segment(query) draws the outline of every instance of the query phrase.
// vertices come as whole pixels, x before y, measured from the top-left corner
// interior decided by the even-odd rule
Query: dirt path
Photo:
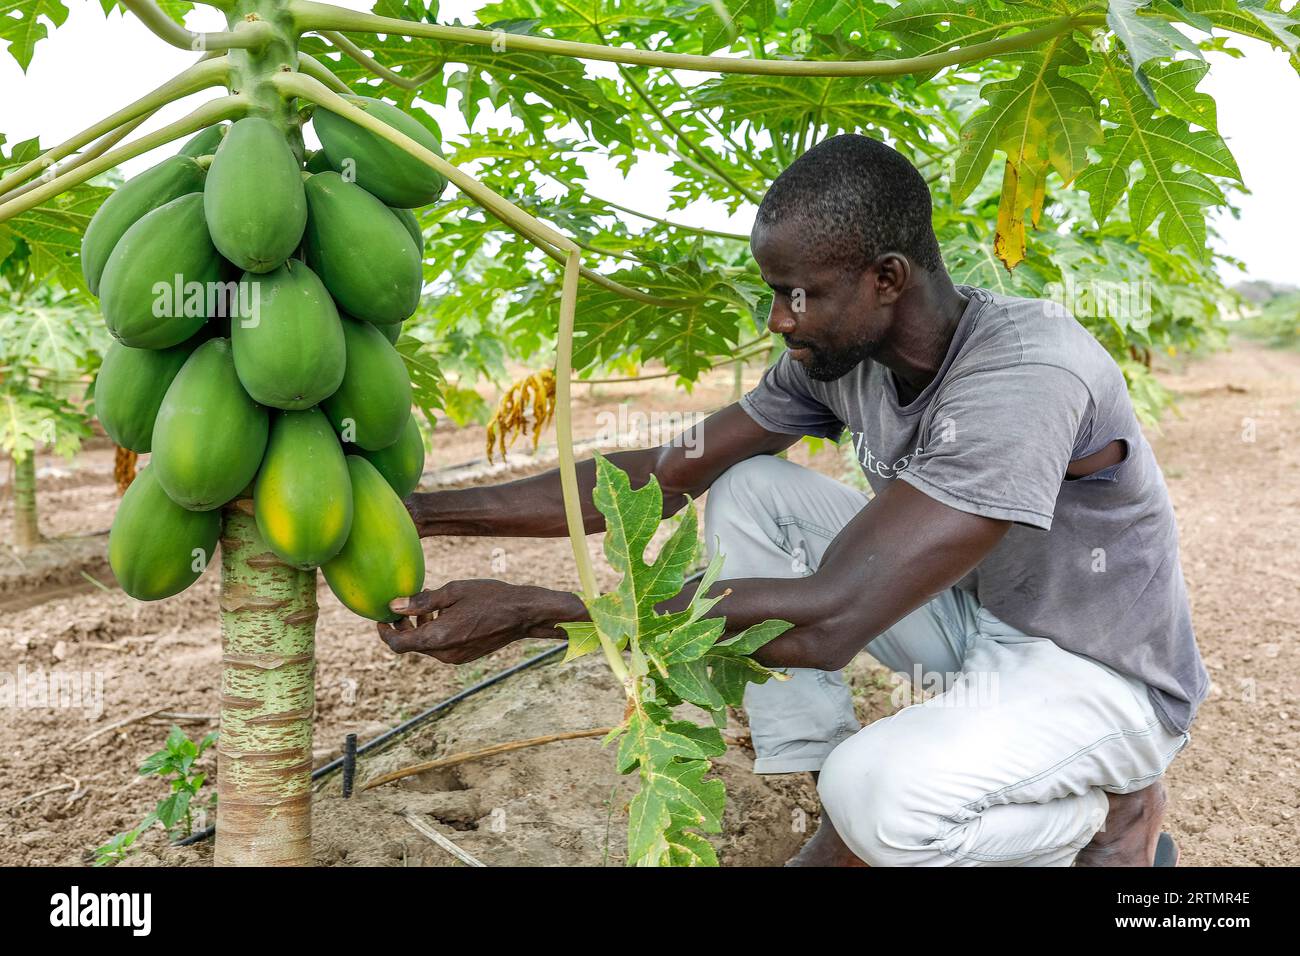
[[[1187,865],[1295,865],[1300,859],[1300,792],[1296,759],[1300,728],[1300,640],[1300,354],[1239,344],[1232,352],[1218,354],[1162,376],[1164,383],[1181,394],[1180,417],[1170,418],[1151,440],[1170,487],[1179,521],[1184,572],[1192,600],[1194,624],[1214,687],[1192,730],[1193,744],[1174,762],[1169,775],[1171,829],[1179,837]]]
[[[1188,864],[1300,863],[1295,747],[1300,715],[1296,694],[1300,531],[1300,355],[1240,345],[1234,350],[1161,372],[1162,380],[1183,396],[1179,413],[1150,435],[1175,497],[1197,632],[1216,687],[1193,731],[1193,742],[1170,773],[1171,823]],[[139,721],[76,746],[85,735],[155,706],[189,714],[216,714],[219,658],[215,573],[176,599],[148,606],[90,584],[78,570],[50,570],[43,585],[29,575],[16,590],[3,585],[17,572],[0,558],[0,675],[88,673],[102,682],[102,707],[0,707],[0,864],[77,864],[109,836],[138,822],[162,794],[158,783],[134,778],[134,768],[162,742],[166,721]],[[411,828],[400,814],[419,812],[488,863],[618,863],[622,823],[608,811],[621,785],[596,741],[579,740],[484,761],[453,774],[427,775],[343,802],[334,781],[317,796],[318,862],[448,865],[452,859]],[[317,761],[332,759],[349,731],[365,739],[541,647],[532,641],[460,668],[390,654],[367,625],[345,611],[322,584],[318,647]],[[598,667],[545,667],[479,696],[363,767],[366,773],[519,737],[610,723],[618,696]],[[754,778],[745,749],[735,747],[719,768],[732,796],[721,856],[729,864],[774,863],[789,853],[815,804],[803,779]],[[426,542],[429,587],[454,577],[495,576],[518,582],[575,588],[567,542],[468,538]],[[109,450],[95,448],[72,462],[40,460],[42,527],[50,535],[92,535],[107,528],[114,507]],[[688,395],[665,382],[603,388],[594,400],[581,395],[574,428],[591,436],[617,418],[617,403],[679,415],[715,408],[729,399],[730,374],[722,371]],[[483,429],[440,432],[427,466],[433,469],[482,457]],[[890,681],[863,657],[851,676],[864,718],[888,713]],[[154,832],[136,862],[203,862],[206,851],[162,851],[161,834]],[[825,472],[841,475],[845,461],[832,450],[810,458],[802,449],[796,457]],[[9,521],[7,489],[1,489],[0,528]],[[185,726],[195,736],[216,725],[198,721]],[[66,788],[18,803],[33,793],[61,784]]]

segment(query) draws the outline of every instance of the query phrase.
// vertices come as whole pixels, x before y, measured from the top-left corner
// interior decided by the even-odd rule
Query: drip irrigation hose
[[[555,657],[567,649],[567,642],[562,642],[557,645],[497,673],[446,699],[356,748],[355,755],[360,756],[382,745],[436,715],[515,674]],[[215,824],[172,844],[177,847],[190,846],[211,838],[215,833]],[[314,770],[310,778],[315,781],[336,770],[342,768],[348,755],[346,754]],[[686,578],[684,584],[699,580],[703,575],[703,571],[697,571]]]
[[[404,733],[419,724],[477,693],[517,673],[550,659],[567,649],[567,643],[561,643],[556,646],[501,671],[435,705],[356,748],[356,755],[360,756]],[[342,756],[312,771],[311,779],[315,781],[342,767],[346,758]],[[189,846],[212,837],[217,829],[213,825],[198,833],[176,842],[172,846]]]

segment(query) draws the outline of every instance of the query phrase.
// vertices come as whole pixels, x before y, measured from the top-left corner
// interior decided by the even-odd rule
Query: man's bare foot
[[[823,812],[818,830],[811,839],[807,841],[800,851],[785,864],[785,866],[816,867],[867,867],[868,865],[854,854],[845,844],[827,815]]]
[[[1109,808],[1104,826],[1077,856],[1074,867],[1149,867],[1153,865],[1157,842],[1160,835],[1167,797],[1164,784],[1160,780],[1142,790],[1127,794],[1108,794]]]

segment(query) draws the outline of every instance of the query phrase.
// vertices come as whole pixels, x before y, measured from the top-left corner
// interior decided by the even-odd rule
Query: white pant
[[[865,646],[884,665],[913,679],[921,671],[944,691],[860,729],[849,690],[838,673],[792,668],[790,680],[749,686],[745,697],[759,774],[820,770],[818,788],[825,810],[851,850],[870,865],[1069,865],[1104,823],[1108,804],[1105,794],[1139,790],[1158,779],[1190,735],[1170,733],[1158,720],[1141,681],[1004,624],[979,606],[972,594],[953,588],[931,600]],[[725,555],[723,577],[795,577],[813,573],[834,536],[868,501],[862,493],[818,473],[773,456],[757,456],[728,469],[709,489],[705,521],[706,541]]]

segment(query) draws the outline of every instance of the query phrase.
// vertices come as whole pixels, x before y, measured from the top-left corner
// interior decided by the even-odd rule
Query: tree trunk
[[[36,494],[35,455],[33,451],[21,459],[13,459],[14,463],[13,497],[14,501],[13,534],[14,548],[19,551],[29,550],[37,546],[43,540],[38,527]]]
[[[243,499],[227,505],[221,542],[222,558],[221,604],[223,663],[218,761],[218,800],[215,861],[217,865],[260,866],[312,865],[311,820],[312,723],[314,707],[314,635],[317,612],[315,571],[302,571],[284,564],[263,543],[251,513],[251,500]]]

